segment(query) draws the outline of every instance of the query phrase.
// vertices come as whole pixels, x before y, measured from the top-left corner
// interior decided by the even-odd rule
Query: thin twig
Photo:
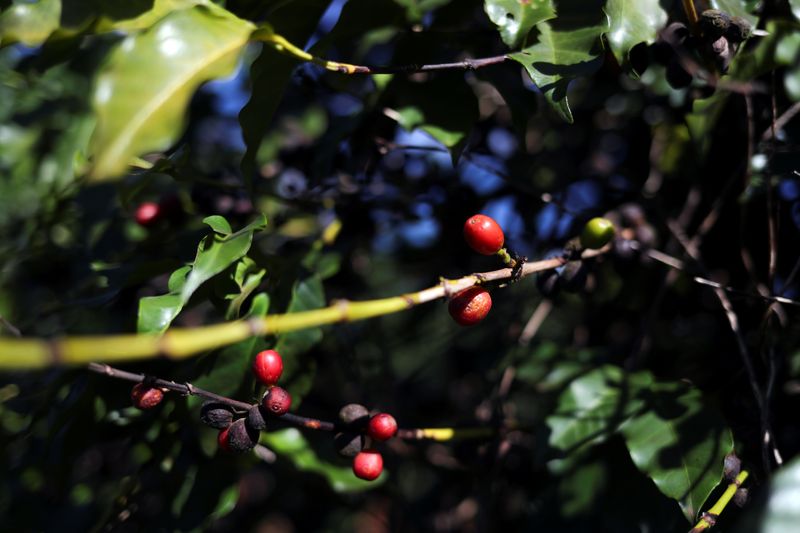
[[[742,470],[732,482],[728,486],[724,492],[713,506],[707,512],[703,513],[702,517],[692,529],[689,533],[699,533],[714,526],[718,518],[733,498],[735,494],[750,474],[747,470]]]

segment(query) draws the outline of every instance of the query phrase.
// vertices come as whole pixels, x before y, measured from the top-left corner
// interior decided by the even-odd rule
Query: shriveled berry
[[[459,324],[463,326],[470,326],[479,322],[485,318],[491,308],[492,304],[491,296],[487,290],[481,287],[473,286],[458,293],[449,301],[449,311],[454,320]]]
[[[681,89],[690,85],[693,79],[693,75],[686,71],[677,56],[672,58],[672,59],[667,66],[665,75],[666,79],[670,86],[676,89]]]
[[[355,403],[351,403],[342,407],[339,412],[339,419],[345,424],[355,428],[365,428],[369,420],[369,411],[365,406]]]
[[[275,386],[270,388],[263,398],[262,403],[264,409],[270,414],[276,416],[280,416],[289,411],[291,404],[291,396],[288,391],[280,387]]]
[[[463,230],[464,237],[470,247],[475,251],[484,255],[492,255],[499,251],[503,246],[504,242],[504,235],[503,231],[495,220],[485,215],[478,214],[469,218],[465,223]]]
[[[242,453],[248,451],[253,448],[258,441],[259,436],[259,432],[247,426],[244,419],[237,419],[231,425],[227,430],[227,440],[229,451],[236,453]]]
[[[615,229],[613,223],[606,218],[597,217],[588,221],[581,232],[580,239],[581,244],[584,248],[593,249],[598,249],[602,248],[612,240],[615,234]]]
[[[220,431],[217,438],[219,448],[224,452],[231,452],[229,441],[229,434],[230,426]]]
[[[542,295],[547,298],[552,298],[557,294],[560,288],[560,278],[554,269],[539,272],[536,278],[536,285]]]
[[[134,217],[137,224],[144,227],[149,227],[158,222],[161,217],[161,209],[158,203],[152,202],[144,202],[136,208]]]
[[[155,407],[163,400],[164,392],[158,388],[147,386],[143,383],[136,383],[131,390],[131,398],[135,407],[142,410],[150,409]]]
[[[253,370],[257,379],[265,385],[270,386],[274,385],[278,382],[283,370],[283,364],[281,356],[274,350],[265,350],[258,353],[254,359]]]
[[[212,401],[206,401],[201,408],[201,421],[208,426],[218,429],[225,429],[233,422],[233,413],[230,407],[223,403]]]
[[[584,289],[588,277],[589,269],[585,262],[581,261],[572,261],[565,265],[560,275],[561,279],[560,285],[566,292],[579,292]]]
[[[398,430],[397,422],[393,416],[387,413],[379,413],[370,419],[367,431],[370,437],[378,441],[385,441],[395,436]]]
[[[264,414],[266,414],[262,412],[262,406],[256,405],[249,409],[248,414],[246,420],[249,427],[257,431],[265,430],[267,424],[266,423]]]
[[[365,449],[355,456],[353,464],[353,471],[356,476],[362,479],[369,481],[377,479],[380,475],[383,469],[383,460],[381,455],[374,449]]]
[[[334,436],[334,446],[338,454],[345,457],[354,457],[364,449],[366,439],[363,433],[349,431],[336,433]]]

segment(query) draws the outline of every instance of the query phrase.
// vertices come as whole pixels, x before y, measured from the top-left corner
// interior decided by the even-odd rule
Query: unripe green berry
[[[602,248],[612,240],[615,234],[615,229],[613,224],[608,219],[597,217],[587,222],[582,231],[580,237],[581,244],[584,248],[591,249],[598,249]]]

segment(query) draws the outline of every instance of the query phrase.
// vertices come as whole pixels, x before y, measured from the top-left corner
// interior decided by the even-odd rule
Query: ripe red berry
[[[504,242],[504,235],[503,231],[496,221],[485,215],[478,214],[469,218],[466,222],[463,229],[464,237],[470,247],[475,251],[484,255],[492,255],[499,251],[503,246]]]
[[[281,356],[274,350],[265,350],[258,353],[255,358],[253,365],[253,370],[258,380],[265,385],[270,386],[274,385],[278,382],[283,370],[283,364]]]
[[[158,405],[162,400],[164,396],[164,393],[161,389],[147,386],[142,383],[138,383],[133,386],[131,393],[131,398],[135,407],[141,410],[150,409]]]
[[[291,396],[287,390],[277,386],[275,386],[270,388],[268,392],[263,396],[262,404],[265,410],[269,413],[276,416],[280,416],[289,411],[292,401]]]
[[[231,452],[229,441],[229,434],[230,426],[220,431],[217,439],[219,448],[225,452]]]
[[[397,423],[394,417],[387,413],[379,413],[370,419],[367,431],[370,437],[378,441],[385,441],[396,435],[398,428]]]
[[[356,476],[362,479],[369,481],[377,479],[383,471],[383,460],[381,455],[374,449],[365,449],[355,456],[353,464],[353,471]]]
[[[152,202],[144,202],[138,206],[135,212],[135,220],[140,226],[147,227],[151,226],[159,220],[161,215],[161,209],[158,203]]]
[[[485,318],[491,308],[492,304],[491,296],[487,290],[478,286],[473,286],[458,293],[449,301],[449,311],[454,320],[459,324],[463,326],[470,326],[479,322]]]

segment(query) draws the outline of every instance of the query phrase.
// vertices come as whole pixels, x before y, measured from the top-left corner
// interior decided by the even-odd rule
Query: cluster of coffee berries
[[[697,25],[698,31],[693,34],[684,23],[674,22],[660,32],[658,41],[649,47],[646,53],[631,55],[632,67],[640,74],[644,72],[651,61],[666,66],[666,79],[673,88],[684,88],[691,84],[696,67],[702,67],[720,73],[725,73],[740,44],[752,35],[752,27],[749,22],[739,17],[731,16],[722,11],[710,9],[702,12]]]
[[[248,451],[256,445],[259,439],[259,432],[266,429],[269,417],[281,416],[288,412],[291,405],[291,397],[288,391],[276,385],[283,371],[283,362],[281,356],[275,350],[264,350],[256,355],[253,365],[253,371],[258,381],[269,388],[260,402],[245,412],[236,411],[226,403],[218,401],[206,401],[201,408],[201,421],[207,425],[219,430],[218,439],[219,448],[227,452],[240,453]]]
[[[164,397],[164,391],[163,389],[147,385],[142,382],[135,384],[131,391],[131,399],[134,406],[141,410],[151,409],[160,404]]]
[[[383,459],[380,453],[373,448],[368,446],[369,440],[380,442],[386,441],[395,436],[398,430],[397,422],[392,415],[385,413],[380,413],[370,416],[369,412],[365,406],[358,404],[347,404],[339,412],[340,430],[334,435],[334,444],[338,453],[346,458],[353,458],[353,472],[359,478],[370,481],[377,479],[383,470]]]

